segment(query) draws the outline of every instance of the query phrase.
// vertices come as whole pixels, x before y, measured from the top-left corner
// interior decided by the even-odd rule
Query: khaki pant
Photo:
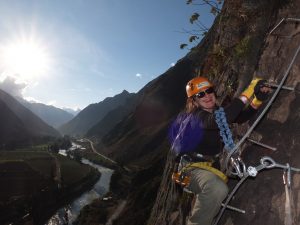
[[[211,172],[206,170],[200,169],[195,169],[190,172],[191,178],[190,184],[187,188],[194,193],[196,198],[194,206],[192,210],[192,214],[188,221],[187,225],[211,225],[214,218],[217,214],[220,209],[222,201],[225,199],[228,193],[228,188],[224,181],[217,176]]]

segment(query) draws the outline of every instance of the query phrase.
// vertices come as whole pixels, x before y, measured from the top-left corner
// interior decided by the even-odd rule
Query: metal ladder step
[[[247,138],[247,142],[248,141],[255,144],[271,150],[273,151],[277,151],[277,148],[275,147],[270,146],[266,144],[260,142],[252,139],[251,138]]]

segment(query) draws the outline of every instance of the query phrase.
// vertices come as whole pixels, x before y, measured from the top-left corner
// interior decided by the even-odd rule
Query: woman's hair
[[[193,97],[188,97],[186,103],[185,111],[188,113],[190,113],[194,111],[197,107],[197,106],[194,101]]]

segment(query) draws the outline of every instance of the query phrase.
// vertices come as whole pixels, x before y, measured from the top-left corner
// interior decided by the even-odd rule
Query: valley
[[[79,163],[67,157],[51,152],[44,146],[37,146],[37,147],[11,151],[0,151],[0,158],[0,223],[3,224],[34,224],[41,224],[58,209],[86,190],[90,189],[95,182],[99,179],[100,173],[95,169],[87,165]]]

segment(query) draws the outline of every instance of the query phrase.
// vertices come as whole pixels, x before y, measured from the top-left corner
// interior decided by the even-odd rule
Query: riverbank
[[[93,146],[93,141],[83,139],[74,143],[78,145],[84,146],[84,149],[75,149],[74,152],[84,158],[96,164],[112,169],[113,173],[109,182],[109,192],[105,195],[103,195],[89,203],[89,204],[83,207],[77,219],[73,224],[79,225],[96,224],[104,224],[108,221],[112,221],[111,222],[117,218],[120,212],[122,212],[126,205],[126,198],[128,194],[128,188],[130,184],[131,180],[131,174],[127,168],[124,168],[116,163],[116,162],[104,156],[98,152]]]
[[[84,193],[92,189],[94,185],[100,178],[101,174],[95,169],[91,169],[91,172],[83,179],[75,183],[71,186],[64,187],[51,193],[51,192],[39,196],[40,201],[35,201],[41,203],[36,205],[36,211],[35,209],[36,214],[34,217],[34,224],[39,225],[39,224],[44,225],[55,212],[62,207],[68,204],[80,196]]]
[[[127,203],[127,199],[129,187],[131,180],[128,173],[124,170],[119,168],[115,170],[111,177],[110,184],[110,191],[104,196],[95,200],[90,204],[86,206],[81,210],[77,220],[75,221],[74,225],[100,224],[107,224],[111,223],[118,218],[119,214],[123,211]]]
[[[0,169],[0,224],[32,224],[37,225],[42,224],[58,209],[86,191],[93,187],[94,183],[99,179],[100,173],[89,166],[81,164],[62,156],[58,155],[53,156],[45,151],[24,151],[15,151],[1,152]],[[59,184],[57,182],[57,167],[59,167],[61,176]]]

